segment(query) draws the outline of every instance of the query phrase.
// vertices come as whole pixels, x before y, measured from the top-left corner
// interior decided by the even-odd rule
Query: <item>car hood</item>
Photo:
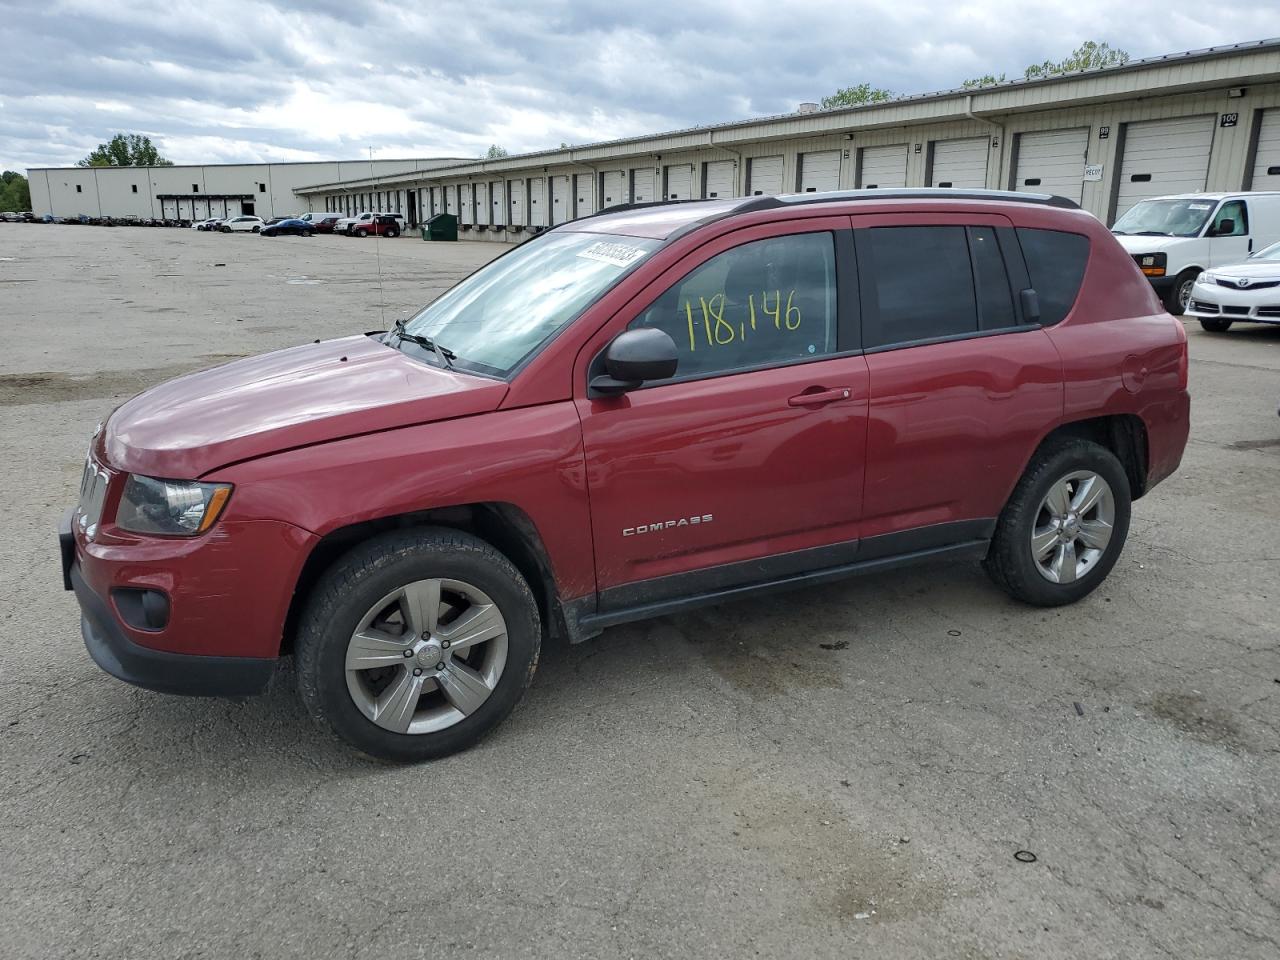
[[[1112,235],[1130,255],[1135,255],[1170,251],[1178,247],[1186,245],[1200,239],[1195,237],[1175,237],[1155,235]]]
[[[509,387],[506,383],[431,366],[367,336],[356,336],[291,348],[233,362],[162,383],[127,401],[110,416],[103,432],[102,453],[107,465],[120,470],[173,479],[198,478],[221,466],[288,449],[303,447],[350,436],[492,411],[500,405]]]
[[[1280,279],[1280,261],[1274,260],[1265,261],[1251,260],[1235,264],[1211,268],[1211,273],[1224,278],[1274,279]]]

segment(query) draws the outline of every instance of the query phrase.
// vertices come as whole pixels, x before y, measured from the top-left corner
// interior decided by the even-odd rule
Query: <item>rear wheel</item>
[[[1200,318],[1200,324],[1204,330],[1217,333],[1226,332],[1232,325],[1232,321],[1226,320]]]
[[[361,228],[356,231],[357,236],[361,238],[367,238],[368,232],[365,228]]]
[[[387,231],[386,236],[389,238],[396,238],[400,235],[398,229],[392,228]]]
[[[1166,308],[1170,314],[1177,316],[1183,315],[1188,307],[1195,282],[1201,272],[1198,268],[1188,268],[1177,276],[1174,283],[1166,295],[1165,302]]]
[[[363,752],[386,760],[417,761],[442,757],[471,746],[508,716],[528,686],[537,663],[541,634],[536,602],[527,584],[515,567],[491,545],[456,530],[427,528],[376,537],[346,555],[322,577],[311,595],[297,634],[298,683],[303,699],[316,722]]]
[[[1095,443],[1073,439],[1049,443],[1037,451],[1001,515],[984,566],[995,582],[1017,599],[1039,606],[1054,606],[1078,601],[1097,587],[1113,567],[1125,542],[1130,521],[1131,492],[1123,466],[1111,451]]]
[[[261,227],[256,225],[251,228],[251,232],[255,233],[259,233],[261,229]]]

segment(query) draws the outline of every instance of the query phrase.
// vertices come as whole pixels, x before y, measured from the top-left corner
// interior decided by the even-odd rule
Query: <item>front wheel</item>
[[[1209,332],[1221,333],[1228,331],[1232,325],[1232,321],[1226,320],[1200,318],[1200,324],[1203,329]]]
[[[255,233],[259,233],[261,229],[261,227],[257,226],[255,226],[251,228],[251,232]]]
[[[439,758],[472,746],[511,712],[529,684],[537,663],[541,634],[537,605],[526,581],[510,561],[490,545],[465,533],[441,528],[424,528],[380,536],[352,550],[323,575],[310,597],[298,631],[296,656],[300,694],[315,721],[366,754],[393,761],[416,761]]]
[[[369,232],[365,229],[362,228],[356,231],[358,237],[363,238],[367,238]]]
[[[1038,606],[1055,606],[1075,602],[1094,590],[1113,568],[1125,541],[1130,521],[1131,493],[1125,470],[1112,452],[1094,442],[1066,439],[1045,445],[1035,455],[1000,516],[984,566],[995,582],[1018,600]]]
[[[1177,276],[1174,283],[1166,294],[1165,305],[1168,312],[1176,317],[1184,314],[1190,303],[1192,291],[1196,281],[1201,272],[1198,268],[1188,268]]]

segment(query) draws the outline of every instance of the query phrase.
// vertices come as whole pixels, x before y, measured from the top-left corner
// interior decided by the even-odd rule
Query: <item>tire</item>
[[[308,231],[303,231],[303,236],[308,238],[314,236],[314,231],[306,230]]]
[[[309,596],[297,631],[296,656],[300,695],[316,723],[365,754],[388,761],[413,762],[441,758],[472,746],[509,715],[531,682],[540,650],[541,628],[537,604],[529,586],[514,565],[494,547],[466,533],[442,528],[425,527],[381,535],[354,548],[325,572]],[[463,655],[476,665],[472,677],[492,676],[490,692],[465,712],[456,705],[468,701],[445,696],[446,684],[433,678],[456,678],[467,665],[439,649],[450,626],[460,624],[472,608],[439,599],[467,600],[467,594],[454,594],[454,586],[484,598],[476,613],[495,609],[506,632],[470,646]],[[428,635],[408,632],[411,616],[395,597],[403,589],[441,581],[434,610],[462,611],[449,623],[443,615]],[[348,671],[349,647],[357,630],[378,637],[375,661],[389,663],[366,672]],[[378,698],[413,683],[420,684],[399,700],[413,705],[399,712]],[[412,644],[388,647],[386,637],[397,629],[406,631]],[[393,609],[401,624],[370,618],[380,609]],[[391,720],[381,724],[365,711],[381,705]],[[425,732],[397,732],[411,723],[417,726],[445,725]],[[449,658],[447,669],[437,671],[435,657]],[[499,652],[506,654],[495,677],[491,674]],[[385,684],[380,691],[366,686],[366,677]],[[419,651],[400,660],[405,648]],[[423,676],[411,678],[410,663]],[[473,697],[475,688],[459,689]]]
[[[396,238],[400,235],[398,230],[393,229],[387,231],[386,236],[392,239]]]
[[[221,232],[228,233],[228,234],[232,232],[231,228],[228,226],[224,226],[220,228]]]
[[[251,232],[254,233],[259,233],[261,229],[261,227],[257,226],[255,226],[251,228]]]
[[[1228,331],[1232,325],[1232,321],[1228,320],[1201,318],[1199,322],[1203,329],[1209,332],[1220,333]]]
[[[368,230],[361,228],[356,231],[356,235],[361,238],[367,238],[368,234]]]
[[[1118,559],[1127,536],[1131,510],[1131,491],[1124,468],[1112,452],[1095,443],[1077,439],[1065,439],[1045,444],[1036,452],[1001,514],[984,566],[995,583],[1016,599],[1035,606],[1055,606],[1074,603],[1093,591],[1106,577]],[[1048,497],[1064,481],[1072,508],[1082,501],[1083,479],[1077,479],[1073,488],[1070,479],[1090,475],[1105,482],[1106,493],[1080,515],[1068,511],[1067,527],[1056,530]],[[1078,532],[1079,539],[1072,540],[1070,554],[1065,554],[1059,541],[1050,541],[1038,561],[1032,538],[1062,537]],[[1102,549],[1094,556],[1099,534],[1105,524],[1108,501],[1110,518],[1109,535]],[[1068,573],[1058,583],[1040,566],[1059,567]]]
[[[1174,316],[1183,316],[1190,298],[1190,294],[1196,279],[1202,271],[1197,268],[1188,268],[1180,273],[1166,295],[1165,304],[1167,311]]]

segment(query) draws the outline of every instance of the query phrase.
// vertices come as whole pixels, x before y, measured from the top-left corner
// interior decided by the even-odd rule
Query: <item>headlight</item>
[[[1216,274],[1209,272],[1202,272],[1197,279],[1200,282],[1207,284],[1211,284],[1216,282],[1218,278]]]
[[[1143,274],[1149,277],[1162,277],[1166,274],[1167,255],[1163,253],[1133,255]]]
[[[229,499],[232,488],[230,484],[215,484],[159,479],[130,474],[117,511],[116,523],[119,527],[136,533],[187,536],[194,536],[210,528]]]

